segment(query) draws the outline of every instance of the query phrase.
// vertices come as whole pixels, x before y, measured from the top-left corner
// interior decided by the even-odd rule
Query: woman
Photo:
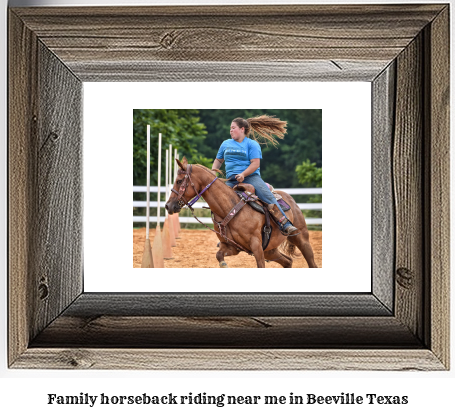
[[[222,143],[211,169],[219,169],[224,161],[226,164],[226,175],[227,179],[226,184],[232,188],[237,184],[243,182],[255,186],[256,194],[260,199],[268,204],[273,204],[277,206],[282,215],[274,215],[277,221],[283,234],[290,235],[297,231],[297,230],[288,219],[270,190],[260,176],[260,160],[262,157],[261,149],[257,139],[263,138],[275,145],[277,142],[274,135],[282,139],[286,131],[287,122],[265,115],[247,119],[237,118],[232,121],[230,131],[231,139],[226,140]],[[251,132],[254,139],[248,138]]]

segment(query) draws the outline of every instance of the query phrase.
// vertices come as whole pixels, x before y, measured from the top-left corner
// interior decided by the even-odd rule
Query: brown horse
[[[233,218],[226,227],[226,237],[235,243],[226,241],[224,237],[220,235],[220,229],[217,223],[223,220],[239,202],[239,197],[236,192],[220,180],[217,180],[214,172],[201,165],[189,165],[184,157],[182,161],[176,160],[181,169],[178,173],[171,195],[165,206],[169,214],[177,213],[195,197],[203,192],[203,197],[212,211],[214,218],[214,227],[220,240],[219,249],[216,255],[221,267],[228,267],[224,261],[225,256],[237,255],[240,251],[238,245],[255,256],[258,268],[265,268],[265,260],[274,261],[286,268],[292,267],[293,257],[296,246],[302,252],[310,268],[317,268],[314,259],[313,251],[309,241],[309,234],[303,214],[293,198],[285,192],[278,192],[292,209],[287,212],[287,217],[300,232],[294,236],[284,236],[280,231],[277,225],[272,221],[272,235],[265,252],[262,247],[262,237],[261,232],[265,223],[265,215],[256,211],[247,203]]]

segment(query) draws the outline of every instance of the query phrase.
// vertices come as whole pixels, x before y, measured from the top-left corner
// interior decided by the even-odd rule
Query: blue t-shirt
[[[246,170],[251,164],[250,160],[255,159],[262,159],[262,152],[259,143],[247,137],[245,137],[241,143],[235,141],[232,138],[224,141],[221,145],[216,157],[218,159],[224,159],[226,168],[226,177],[229,178],[233,175],[239,174]],[[250,175],[260,174],[260,167]]]

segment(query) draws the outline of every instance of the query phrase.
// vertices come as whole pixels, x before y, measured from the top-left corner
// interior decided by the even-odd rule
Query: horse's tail
[[[284,254],[290,257],[294,257],[294,258],[298,257],[302,255],[301,252],[297,251],[296,253],[296,249],[298,247],[294,244],[288,238],[279,246],[279,250]]]

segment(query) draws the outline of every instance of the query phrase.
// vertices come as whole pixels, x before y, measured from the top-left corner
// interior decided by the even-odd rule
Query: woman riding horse
[[[257,196],[263,201],[270,205],[276,205],[270,212],[279,226],[282,233],[287,236],[291,235],[298,231],[289,220],[269,188],[260,176],[260,161],[262,154],[259,143],[254,139],[248,138],[251,132],[254,138],[262,137],[271,143],[276,144],[275,136],[282,138],[286,132],[286,128],[287,122],[267,115],[263,115],[254,118],[250,118],[246,120],[242,118],[237,118],[232,121],[230,129],[231,139],[226,140],[222,143],[212,166],[212,170],[218,170],[225,161],[226,169],[226,176],[228,180],[225,183],[232,188],[239,183],[246,183],[254,186]]]
[[[276,144],[275,136],[282,138],[286,132],[286,122],[264,115],[247,120],[236,118],[231,124],[231,139],[223,142],[213,164],[212,170],[200,165],[190,165],[184,156],[182,161],[176,160],[179,167],[172,192],[165,206],[170,214],[179,213],[183,206],[191,208],[202,195],[212,213],[214,228],[220,242],[216,257],[221,267],[226,268],[225,256],[237,255],[244,250],[255,257],[258,268],[264,268],[266,260],[275,262],[286,268],[292,267],[294,252],[297,247],[304,256],[310,268],[317,268],[309,238],[309,234],[304,217],[299,207],[292,197],[283,191],[278,192],[290,208],[286,216],[260,175],[260,160],[262,156],[260,147],[257,141],[259,135],[271,143]],[[270,222],[267,216],[257,212],[231,188],[239,183],[247,183],[254,186],[258,197],[267,204],[267,209],[274,218],[277,224]],[[218,179],[213,170],[218,171],[224,161],[226,163],[227,179],[226,185]],[[268,242],[263,235],[263,231],[270,234]],[[254,140],[246,137],[252,132]],[[273,232],[273,227],[280,232]]]
[[[171,194],[165,206],[170,215],[180,212],[183,206],[187,206],[193,212],[193,206],[202,195],[211,210],[214,227],[212,231],[216,233],[220,242],[216,257],[221,267],[226,268],[225,256],[237,255],[242,251],[252,254],[256,260],[258,268],[264,268],[266,260],[275,262],[286,268],[292,267],[294,252],[297,247],[304,256],[309,267],[317,268],[309,238],[309,234],[304,217],[299,207],[292,197],[283,191],[278,192],[289,207],[288,216],[298,230],[297,233],[287,236],[270,228],[270,239],[265,247],[262,231],[266,231],[267,221],[266,216],[257,212],[242,199],[237,194],[234,190],[220,181],[212,170],[200,165],[190,165],[184,156],[183,161],[175,160],[180,168],[174,183]],[[271,228],[279,229],[275,223],[270,222]],[[270,207],[275,208],[275,204]]]

